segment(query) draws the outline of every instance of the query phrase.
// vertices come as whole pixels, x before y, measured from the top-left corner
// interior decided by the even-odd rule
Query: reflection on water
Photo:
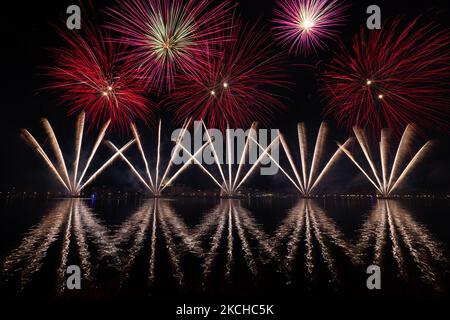
[[[63,291],[65,287],[64,282],[64,277],[68,262],[69,249],[73,240],[75,249],[78,256],[84,280],[89,284],[94,281],[92,257],[94,254],[97,265],[106,258],[113,258],[109,261],[114,262],[116,251],[108,231],[85,204],[79,199],[61,200],[39,224],[31,229],[24,237],[21,244],[6,257],[2,267],[2,278],[4,282],[17,273],[19,278],[19,290],[23,290],[37,272],[43,267],[46,256],[51,247],[59,238],[62,242],[59,251],[59,261],[57,270],[55,274],[57,285],[57,291]]]
[[[104,284],[99,280],[103,272],[114,275],[108,278],[108,287],[115,286],[119,291],[137,273],[146,278],[149,289],[162,276],[170,276],[180,288],[190,288],[193,275],[198,275],[198,286],[207,291],[206,284],[213,278],[222,277],[224,282],[230,284],[244,277],[244,272],[248,272],[250,281],[261,281],[261,274],[276,279],[278,274],[288,281],[280,280],[282,286],[305,282],[311,289],[318,278],[338,289],[353,286],[345,275],[350,267],[353,273],[363,273],[368,265],[375,264],[394,272],[405,283],[418,280],[414,275],[418,274],[421,282],[437,291],[442,291],[448,265],[443,244],[439,243],[427,228],[416,221],[413,215],[397,201],[378,200],[366,220],[362,222],[356,235],[346,234],[334,219],[315,201],[302,199],[292,206],[279,222],[263,227],[264,217],[255,209],[250,209],[245,201],[228,199],[220,201],[196,223],[188,223],[181,209],[174,210],[176,201],[157,199],[146,200],[130,215],[117,224],[109,225],[102,221],[81,199],[66,199],[58,202],[42,219],[24,235],[20,244],[3,256],[0,287],[13,283],[21,293],[46,270],[52,269],[55,295],[65,292],[65,272],[68,265],[77,264],[82,269],[84,287],[99,288]],[[280,215],[274,206],[272,216]],[[388,267],[389,261],[393,262],[394,268]]]
[[[278,247],[285,243],[287,248],[284,266],[288,273],[292,272],[296,261],[296,254],[299,250],[299,246],[304,243],[304,262],[306,266],[306,276],[309,281],[313,281],[319,259],[324,263],[328,271],[328,276],[331,282],[338,282],[339,278],[335,259],[332,254],[336,251],[330,247],[334,246],[348,256],[351,261],[356,264],[360,262],[354,248],[353,244],[346,240],[342,233],[336,225],[315,202],[308,200],[300,200],[289,213],[286,219],[278,229],[274,238],[274,242]],[[314,251],[318,251],[318,255],[314,255]]]
[[[360,240],[358,244],[359,255],[364,256],[373,246],[372,263],[381,266],[386,255],[390,253],[396,262],[399,274],[403,279],[407,280],[409,275],[410,270],[406,266],[408,258],[412,258],[415,266],[419,271],[421,279],[427,284],[431,285],[436,290],[442,290],[441,285],[444,279],[440,279],[439,269],[447,267],[447,260],[444,253],[442,244],[440,244],[426,228],[417,222],[408,211],[397,202],[384,200],[378,202],[361,230]]]

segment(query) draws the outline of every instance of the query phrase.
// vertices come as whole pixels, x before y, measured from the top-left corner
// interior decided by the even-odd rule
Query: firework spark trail
[[[238,168],[236,173],[235,176],[231,190],[232,189],[234,189],[238,180],[241,171],[245,161],[246,155],[247,157],[249,147],[250,139],[247,137],[244,147],[244,149],[241,158],[239,162]],[[256,136],[256,126],[257,126],[256,122],[253,122],[249,131],[248,137],[249,136]]]
[[[213,181],[216,185],[224,191],[226,192],[227,191],[226,187],[223,186],[204,166],[197,158],[198,157],[194,157],[185,147],[181,145],[182,150],[193,160],[195,164],[199,165],[199,166],[203,172],[205,172]]]
[[[120,156],[126,163],[128,165],[132,171],[147,188],[151,191],[153,191],[153,190],[147,183],[139,173],[137,170],[118,148],[110,141],[106,141],[117,154],[118,152]]]
[[[328,161],[324,167],[319,171],[319,166],[323,157],[328,129],[326,123],[322,122],[318,132],[311,162],[308,169],[308,156],[307,137],[305,125],[304,123],[299,123],[297,127],[298,135],[298,141],[300,152],[300,158],[303,181],[300,176],[299,171],[296,166],[288,145],[282,135],[280,139],[284,150],[293,172],[297,180],[298,184],[293,181],[286,172],[285,174],[293,184],[300,192],[304,196],[310,196],[313,190],[328,172],[338,159],[341,153],[339,148]],[[284,169],[280,168],[284,174]],[[347,141],[344,145],[348,144]]]
[[[215,147],[211,137],[208,129],[206,126],[205,122],[202,121],[208,140],[209,143],[210,141],[210,145],[211,151],[213,154],[216,165],[218,167],[219,171],[220,174],[225,185],[226,185],[226,181],[224,173],[220,164],[221,162],[215,149]]]
[[[155,188],[152,177],[150,173],[150,171],[148,161],[145,155],[145,154],[141,141],[140,136],[134,123],[131,126],[134,137],[136,141],[141,154],[141,156],[144,162],[146,170],[147,176],[149,179],[150,184],[153,191],[155,190]]]
[[[79,117],[77,123],[75,137],[75,160],[73,164],[73,179],[72,184],[73,186],[77,186],[77,181],[78,171],[82,145],[84,128],[85,119],[85,115],[83,112]]]
[[[160,163],[160,159],[161,155],[160,156],[161,146],[161,119],[159,122],[158,131],[157,150],[156,170],[155,177],[155,185],[158,186],[159,172]],[[170,162],[169,163],[170,165]]]
[[[387,135],[388,135],[387,129],[382,129],[381,133],[380,150],[381,161],[382,173],[383,186],[384,188],[383,192],[387,192],[388,188],[387,183],[387,159],[389,151],[389,143]]]
[[[42,119],[42,125],[50,140],[50,144],[56,157],[58,165],[63,174],[62,175],[66,182],[69,187],[70,185],[71,192],[73,192],[72,186],[71,183],[63,155],[57,139],[52,127],[46,118]]]
[[[161,149],[161,135],[162,125],[161,121],[159,122],[157,138],[156,165],[154,178],[152,178],[148,163],[139,134],[135,126],[132,124],[132,129],[134,136],[134,140],[137,142],[140,154],[144,162],[149,183],[145,180],[135,167],[124,154],[124,152],[119,152],[118,148],[111,142],[108,142],[111,147],[117,152],[130,168],[135,175],[155,196],[160,195],[162,191],[174,181],[179,175],[185,171],[192,161],[199,163],[202,170],[206,172],[206,170],[199,162],[196,158],[209,144],[209,142],[206,143],[192,155],[182,144],[183,137],[187,130],[191,122],[189,118],[183,125],[178,135],[172,154],[162,177],[160,177]],[[175,157],[180,149],[180,148],[189,154],[190,158],[172,175],[165,181],[172,167]]]
[[[189,118],[184,122],[176,141],[175,142],[175,146],[168,164],[166,169],[160,181],[164,181],[172,166],[175,158],[181,146],[182,147],[183,147],[182,142],[184,138],[184,136],[188,129],[192,121],[193,120]]]
[[[58,170],[41,146],[31,134],[23,128],[21,132],[22,136],[31,146],[44,160],[52,172],[71,195],[76,196],[91,182],[92,182],[101,171],[97,171],[97,173],[90,177],[89,180],[80,187],[86,173],[90,166],[91,162],[97,151],[100,144],[103,140],[110,123],[109,121],[104,124],[98,136],[84,169],[79,179],[77,181],[79,166],[81,149],[83,137],[85,115],[82,113],[78,116],[75,137],[75,152],[72,176],[70,179],[62,152],[55,134],[50,124],[47,119],[43,119],[42,122],[46,133],[49,138],[51,146],[56,156],[56,161],[60,170]],[[108,165],[115,159],[117,155],[115,155],[108,161]],[[105,168],[106,166],[101,167]]]
[[[335,164],[342,152],[342,151],[339,147],[336,151],[322,170],[317,178],[309,190],[309,192],[312,192],[322,179],[328,172],[334,164]],[[348,139],[342,146],[346,149],[347,145],[351,143],[351,139]]]
[[[179,175],[191,164],[191,160],[196,159],[196,158],[209,144],[209,142],[206,142],[201,148],[195,152],[189,160],[166,182],[161,186],[161,192],[175,180],[178,176]]]
[[[200,164],[195,155],[190,159],[199,164],[203,171],[205,171],[221,189],[221,190],[230,195],[236,192],[247,179],[266,156],[267,155],[271,157],[268,152],[278,140],[279,136],[276,137],[269,146],[265,149],[260,146],[264,151],[247,172],[240,181],[238,174],[235,175],[233,180],[232,156],[235,150],[231,150],[231,139],[229,130],[226,131],[226,147],[227,153],[226,157],[228,178],[226,178],[217,152],[214,146],[214,142],[210,135],[205,123],[203,121],[203,127],[205,128],[205,132],[207,136],[207,143],[210,147],[211,152],[214,158],[215,164],[219,170],[223,182],[222,186],[217,180],[217,179]],[[244,153],[239,162],[237,171],[240,175],[245,157],[245,154],[248,150],[250,141],[256,141],[254,138],[251,130],[256,127],[255,122],[250,129],[250,133],[246,138],[244,149]],[[184,147],[180,146],[186,151]]]
[[[382,184],[378,176],[377,170],[374,163],[373,159],[370,153],[370,150],[368,142],[363,130],[361,128],[355,127],[354,126],[353,130],[361,148],[374,175],[382,194],[385,194],[385,188]]]
[[[28,130],[22,129],[22,136],[31,146],[43,159],[47,165],[51,170],[51,171],[55,176],[67,190],[67,191],[71,192],[68,186],[64,181],[64,180],[45,152]]]
[[[251,167],[244,177],[243,177],[234,191],[239,189],[240,187],[249,177],[261,162],[267,155],[271,157],[269,152],[276,143],[278,143],[280,136],[278,135],[269,145],[267,148],[263,149],[263,152]],[[248,137],[254,141],[257,141],[251,137]],[[261,145],[260,148],[262,148]]]
[[[339,147],[375,187],[379,191],[382,196],[387,197],[395,190],[396,190],[415,167],[425,156],[431,149],[433,145],[432,141],[426,142],[412,158],[403,170],[401,171],[400,167],[405,161],[407,155],[411,153],[411,146],[413,129],[413,125],[409,125],[403,134],[397,149],[393,163],[391,167],[391,171],[388,175],[388,156],[390,147],[387,129],[381,131],[380,149],[382,183],[381,181],[374,162],[370,153],[370,148],[364,131],[360,128],[354,127],[354,131],[360,146],[373,174],[376,178],[376,182],[371,178],[369,174],[348,150],[345,146],[341,146],[338,142]],[[397,177],[397,171],[400,171],[400,175]],[[389,181],[387,177],[389,174]]]
[[[109,128],[110,122],[111,121],[107,121],[103,126],[101,129],[90,155],[89,156],[84,169],[77,183],[77,185],[76,189],[78,190],[82,190],[84,188],[80,188],[80,186],[86,173],[89,168],[92,161],[100,145],[103,140],[107,130]]]
[[[314,177],[315,176],[316,168],[323,154],[325,141],[328,130],[327,126],[323,122],[320,126],[316,141],[316,144],[314,150],[313,157],[310,170],[309,175],[308,181],[306,185],[306,189],[309,190]]]
[[[298,171],[294,163],[294,161],[288,145],[283,135],[280,135],[280,140],[282,144],[282,146],[287,156],[289,162],[296,178],[298,182],[298,186],[300,187],[302,193],[306,193],[305,188],[302,182]]]
[[[382,194],[383,194],[382,190],[379,187],[371,178],[366,172],[359,164],[349,151],[344,147],[340,144],[338,142],[338,146],[349,158],[357,167],[366,177],[378,191]]]
[[[134,139],[130,141],[119,150],[121,152],[115,154],[108,160],[93,174],[91,176],[79,189],[80,190],[82,190],[90,183],[100,174],[121,154],[119,153],[122,153],[130,147],[135,141]]]
[[[431,149],[433,145],[432,141],[428,141],[416,154],[403,171],[397,180],[389,191],[390,192],[391,192],[396,189],[411,172],[413,168],[417,165],[417,163],[421,161],[430,150]]]
[[[271,156],[268,150],[268,148],[265,149],[252,137],[249,138],[263,151],[263,156],[266,155],[282,172],[294,185],[301,193],[301,189],[300,188],[290,176],[278,162],[276,159]],[[272,141],[271,145],[276,141],[277,143],[280,138],[280,135],[278,135],[277,138]]]
[[[226,134],[226,150],[227,154],[228,172],[228,190],[231,190],[232,188],[232,157],[234,154],[234,150],[231,150],[231,140],[229,127],[227,127]]]
[[[297,127],[298,134],[299,148],[300,152],[302,169],[304,186],[306,187],[307,181],[307,167],[306,163],[307,159],[307,149],[308,151],[307,144],[307,140],[305,124],[303,123],[299,123]]]
[[[388,189],[390,189],[392,182],[396,177],[401,163],[403,163],[404,159],[407,154],[407,150],[410,148],[413,136],[414,131],[415,129],[413,124],[408,124],[403,134],[399,143],[393,163],[391,172],[387,186]]]

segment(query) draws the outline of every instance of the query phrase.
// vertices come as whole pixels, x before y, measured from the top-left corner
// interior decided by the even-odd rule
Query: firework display
[[[10,301],[33,302],[42,310],[47,301],[68,304],[98,306],[101,312],[123,309],[131,319],[133,312],[163,319],[268,318],[295,319],[305,313],[303,305],[314,315],[328,309],[337,318],[332,301],[351,302],[345,314],[357,314],[354,301],[379,307],[384,302],[447,301],[450,297],[450,216],[450,8],[446,8],[448,0],[425,1],[279,0],[79,0],[68,3],[30,2],[25,11],[20,1],[7,2],[16,8],[0,10],[7,27],[2,34],[2,113],[0,127],[3,146],[0,189],[0,299],[18,311]],[[309,304],[321,300],[319,309]]]
[[[413,128],[410,124],[404,132],[389,175],[388,163],[389,145],[387,130],[383,129],[380,143],[381,171],[380,175],[369,152],[369,142],[363,130],[372,137],[385,126],[395,135],[414,120],[418,127],[448,128],[448,114],[450,67],[450,38],[447,33],[431,24],[422,26],[415,20],[403,27],[401,18],[383,25],[382,30],[362,30],[354,37],[352,50],[346,50],[343,45],[322,74],[323,92],[326,98],[325,113],[334,117],[339,127],[352,127],[373,175],[363,167],[349,151],[353,138],[347,139],[322,167],[328,126],[321,123],[312,156],[308,155],[308,141],[304,122],[298,125],[298,140],[300,152],[299,167],[295,162],[284,135],[279,135],[265,148],[257,141],[256,122],[266,125],[272,123],[276,114],[286,109],[281,92],[291,86],[285,53],[276,50],[270,34],[260,22],[246,23],[235,12],[237,8],[227,1],[216,4],[209,0],[188,1],[128,0],[106,9],[108,20],[105,30],[99,30],[88,23],[80,31],[58,31],[66,45],[54,50],[55,62],[49,72],[54,80],[48,87],[61,91],[61,101],[68,104],[72,113],[82,111],[78,124],[73,172],[70,178],[58,142],[47,119],[44,124],[57,160],[54,164],[28,131],[24,130],[23,135],[44,159],[58,180],[71,195],[76,195],[103,170],[81,183],[108,127],[119,128],[121,132],[132,131],[133,139],[121,150],[111,141],[106,142],[115,153],[106,166],[119,156],[150,193],[157,196],[193,163],[219,188],[222,196],[233,197],[261,163],[269,159],[304,197],[313,196],[316,188],[344,152],[350,158],[384,197],[390,196],[429,149],[432,143],[427,143],[401,172],[400,167],[410,149]],[[335,0],[280,0],[275,4],[274,35],[290,53],[305,55],[324,48],[327,42],[335,39],[346,18],[346,3]],[[135,122],[148,124],[157,112],[170,112],[174,123],[183,125],[163,173],[161,166],[161,120],[157,129],[157,148],[154,161],[147,157]],[[78,178],[78,172],[85,116],[89,127],[103,127],[82,176]],[[201,121],[205,130],[206,142],[191,154],[181,142],[192,121]],[[251,125],[250,134],[246,136],[241,158],[235,171],[230,158],[234,153],[228,129]],[[209,132],[214,127],[225,133],[226,165],[222,165]],[[134,141],[145,166],[145,175],[141,173],[124,152]],[[198,158],[206,150],[210,151],[221,178],[216,177]],[[177,151],[186,153],[191,157],[174,174],[170,174]],[[284,168],[271,152],[280,142],[291,168]],[[243,172],[250,148],[255,147],[260,154],[247,173]],[[164,108],[155,108],[155,97]]]
[[[47,87],[60,91],[61,104],[70,106],[70,113],[76,113],[82,111],[86,113],[87,121],[90,127],[97,127],[109,120],[112,127],[123,131],[127,129],[131,122],[138,120],[148,123],[154,108],[153,104],[145,97],[143,88],[134,75],[123,62],[119,61],[119,56],[123,48],[105,39],[101,32],[86,25],[81,32],[71,32],[63,31],[59,32],[65,43],[63,47],[54,49],[53,54],[55,58],[55,64],[49,68],[49,74],[55,80]]]
[[[140,78],[148,89],[154,89],[159,92],[169,90],[173,87],[175,74],[180,70],[188,72],[195,71],[198,64],[204,57],[205,53],[209,51],[211,45],[223,42],[222,36],[223,30],[228,27],[227,20],[231,8],[227,1],[222,2],[219,6],[213,7],[211,0],[189,1],[171,0],[127,0],[112,8],[108,11],[112,20],[108,27],[122,35],[116,40],[130,47],[127,57],[128,62],[138,73]]]
[[[278,5],[275,11],[274,27],[275,35],[282,45],[288,48],[290,53],[299,54],[309,54],[326,46],[326,42],[335,39],[339,32],[339,28],[344,24],[346,7],[341,0],[278,0]]]
[[[371,31],[363,28],[354,38],[351,50],[342,48],[335,56],[322,76],[324,84],[323,90],[327,104],[326,113],[332,116],[341,127],[350,128],[355,125],[365,128],[373,137],[384,127],[388,127],[396,134],[400,134],[407,124],[413,122],[426,129],[432,128],[448,131],[449,127],[450,80],[450,38],[448,30],[439,30],[434,24],[422,25],[416,20],[406,24],[401,18],[386,24],[380,30]]]
[[[308,170],[307,160],[308,156],[307,137],[305,125],[304,123],[298,123],[298,140],[300,151],[302,174],[301,176],[297,169],[285,138],[281,135],[281,142],[284,150],[287,156],[292,169],[295,175],[296,181],[293,179],[280,167],[282,171],[299,191],[304,196],[310,196],[315,188],[336,162],[339,158],[341,154],[340,148],[336,151],[320,172],[318,168],[321,162],[325,148],[326,137],[328,130],[326,123],[322,123],[319,129],[311,163]],[[344,146],[348,144],[349,140],[344,143]]]
[[[388,157],[390,148],[389,141],[389,132],[385,129],[381,130],[380,151],[381,173],[377,168],[374,160],[371,154],[368,140],[366,135],[361,128],[355,127],[353,129],[359,144],[369,165],[370,170],[365,170],[361,164],[355,158],[346,146],[339,145],[339,147],[357,167],[371,183],[382,196],[387,197],[402,184],[405,179],[432,148],[432,141],[426,142],[412,158],[409,162],[406,161],[407,157],[413,152],[411,151],[414,132],[414,125],[409,124],[405,130],[398,146],[390,171],[389,172]],[[405,167],[405,162],[407,162]]]
[[[216,55],[208,55],[208,59],[193,72],[179,75],[176,82],[177,89],[170,94],[170,98],[173,102],[176,122],[181,122],[187,117],[191,117],[195,120],[204,120],[208,126],[223,129],[228,125],[233,128],[250,125],[254,120],[265,124],[270,123],[275,111],[285,109],[280,97],[273,91],[287,86],[288,82],[282,66],[282,57],[273,50],[269,34],[258,25],[246,26],[237,20],[230,28],[230,40],[219,43]]]
[[[137,143],[140,154],[145,165],[147,180],[143,178],[141,174],[138,171],[122,152],[110,140],[108,143],[121,157],[131,169],[132,171],[152,194],[155,196],[159,196],[163,190],[167,187],[190,165],[209,143],[206,143],[193,154],[189,154],[191,158],[185,162],[175,173],[171,175],[170,171],[174,163],[174,159],[178,151],[183,149],[186,153],[188,151],[181,143],[183,137],[191,122],[191,120],[186,121],[181,130],[175,145],[174,149],[165,169],[164,173],[160,176],[161,150],[161,121],[159,122],[157,138],[156,163],[153,178],[149,166],[149,162],[146,155],[137,129],[135,125],[132,125],[132,130],[134,137],[134,139]]]

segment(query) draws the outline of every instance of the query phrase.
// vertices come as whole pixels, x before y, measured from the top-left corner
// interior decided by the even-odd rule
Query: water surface
[[[304,297],[329,298],[449,298],[448,252],[450,240],[449,217],[450,204],[448,200],[334,200],[278,199],[224,200],[203,198],[191,199],[104,200],[93,202],[88,199],[59,199],[39,200],[1,199],[0,250],[0,292],[3,297],[24,298],[86,298],[90,299],[130,297],[156,299],[219,299],[229,297],[271,297],[279,299]],[[72,292],[66,288],[66,267],[74,264],[80,266],[83,275],[82,290]],[[382,291],[369,291],[366,286],[366,268],[373,264],[380,266],[382,273]]]

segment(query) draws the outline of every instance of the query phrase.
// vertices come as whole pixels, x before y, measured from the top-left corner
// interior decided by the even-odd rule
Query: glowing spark
[[[299,54],[308,54],[319,49],[323,49],[326,45],[325,41],[335,39],[339,32],[338,29],[342,26],[345,19],[345,14],[346,6],[336,0],[277,0],[278,7],[275,10],[274,29],[276,37],[284,47],[288,48],[290,53]]]

